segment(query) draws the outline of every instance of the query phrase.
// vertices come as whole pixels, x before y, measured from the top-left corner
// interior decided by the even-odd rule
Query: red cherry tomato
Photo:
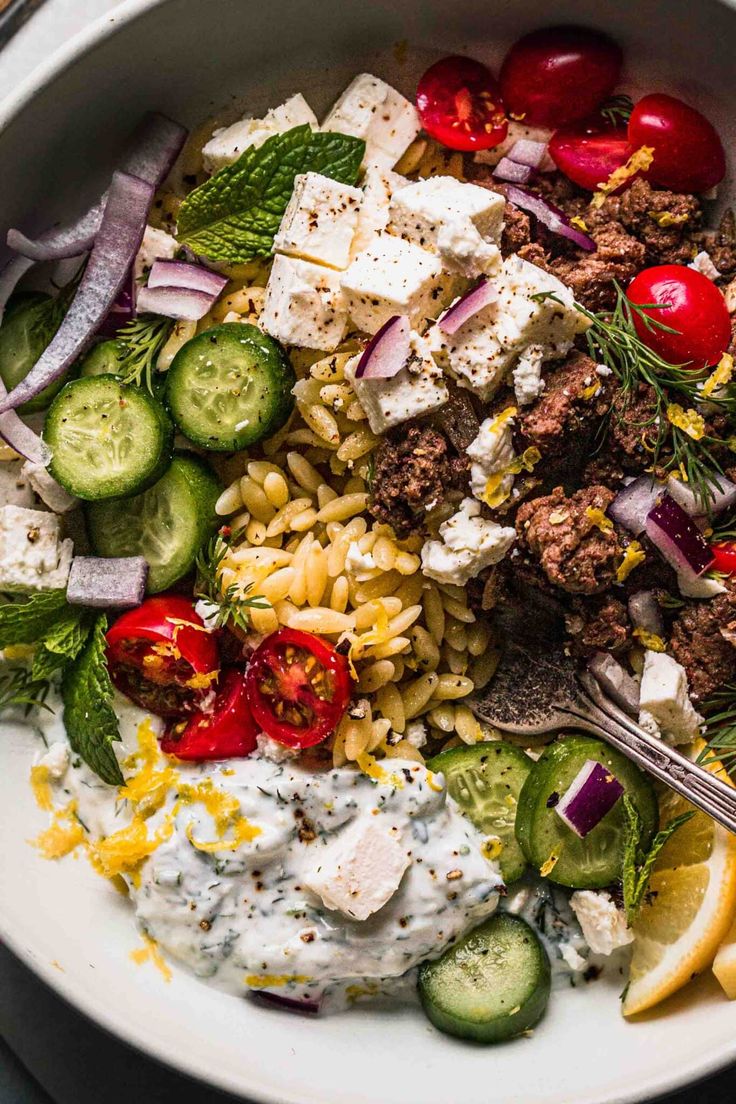
[[[267,637],[253,653],[247,670],[246,681],[250,708],[256,721],[270,737],[290,747],[306,748],[319,743],[334,730],[345,712],[350,698],[350,675],[347,660],[322,638],[307,632],[284,628]]]
[[[448,148],[467,151],[489,149],[503,141],[507,134],[508,124],[497,83],[488,69],[478,61],[460,56],[450,56],[436,63],[425,72],[418,84],[416,102],[423,126],[427,133]]]
[[[218,667],[218,651],[214,637],[205,629],[190,600],[176,595],[164,595],[146,599],[139,608],[124,613],[107,632],[107,656],[111,679],[120,691],[140,706],[162,717],[181,717],[209,688]]]
[[[585,118],[610,96],[619,79],[623,57],[620,47],[604,34],[581,27],[561,26],[537,30],[523,37],[512,46],[503,63],[500,75],[501,92],[508,112],[528,124],[555,127]]]
[[[638,312],[634,312],[634,325],[641,340],[670,364],[686,364],[697,371],[718,362],[731,342],[731,329],[730,318],[722,293],[706,276],[683,265],[661,265],[645,269],[636,276],[627,289],[627,297],[633,303],[645,307],[643,314],[654,320],[655,325],[648,327]],[[677,332],[669,332],[656,326],[657,321]],[[663,304],[647,310],[649,304]]]
[[[713,564],[711,565],[712,569],[726,575],[730,575],[736,573],[736,542],[728,541],[711,543],[710,548],[715,557]]]
[[[626,163],[633,150],[625,127],[616,127],[600,115],[596,115],[583,122],[557,130],[550,140],[548,148],[550,156],[557,166],[571,181],[588,190],[595,191],[599,185],[606,182],[612,173]],[[617,191],[631,185],[632,176]]]
[[[635,105],[628,124],[629,139],[634,149],[644,146],[652,147],[654,151],[652,163],[647,176],[655,183],[678,192],[705,192],[722,180],[726,170],[725,154],[719,135],[707,118],[684,102],[669,95],[657,93],[646,96]]]
[[[198,713],[186,722],[170,727],[160,743],[163,751],[180,759],[189,760],[223,759],[248,756],[255,748],[258,729],[253,719],[248,705],[244,672],[231,667],[223,676],[213,706]]]

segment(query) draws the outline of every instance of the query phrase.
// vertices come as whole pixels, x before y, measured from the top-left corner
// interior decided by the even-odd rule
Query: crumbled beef
[[[372,495],[369,510],[373,517],[392,526],[398,537],[423,530],[424,511],[454,491],[462,493],[467,490],[469,462],[466,456],[455,451],[441,432],[429,426],[406,424],[389,433],[382,441],[376,453]]]
[[[590,194],[575,184],[559,170],[549,173],[541,173],[535,179],[533,187],[534,192],[561,209],[568,217],[583,216],[589,202]]]
[[[622,224],[613,217],[611,210],[605,205],[599,210],[588,208],[583,217],[589,233],[596,243],[597,251],[589,252],[575,249],[551,260],[548,266],[550,271],[571,288],[577,301],[590,310],[597,311],[609,309],[614,306],[616,297],[614,281],[624,286],[645,266],[645,246],[626,231]]]
[[[603,448],[593,456],[591,460],[585,465],[581,477],[581,485],[599,484],[615,490],[619,490],[625,474],[618,458],[609,451],[604,444]]]
[[[638,177],[619,198],[618,217],[622,225],[645,246],[647,264],[677,263],[688,264],[697,251],[696,236],[702,216],[701,202],[696,196],[655,189],[644,179]]]
[[[469,391],[453,386],[449,380],[449,400],[427,419],[427,423],[445,435],[457,453],[463,453],[478,434],[480,422],[474,404],[473,397]]]
[[[694,700],[701,701],[718,688],[736,679],[736,647],[726,639],[736,628],[736,591],[731,586],[727,591],[710,600],[688,602],[673,624],[671,638],[671,646],[674,657],[687,671],[690,694]]]
[[[531,243],[531,221],[529,216],[511,203],[507,202],[505,206],[504,217],[504,227],[501,238],[500,248],[504,258],[520,250]]]
[[[732,208],[728,208],[722,217],[718,229],[712,239],[707,244],[708,251],[714,264],[722,275],[728,276],[736,272],[736,217]]]
[[[654,419],[656,415],[656,403],[653,389],[647,384],[641,383],[625,394],[619,391],[614,397],[609,418],[607,448],[614,457],[618,458],[626,472],[640,472],[652,463],[652,452],[659,434],[659,428]]]
[[[601,597],[588,598],[579,596],[574,597],[565,619],[567,631],[571,639],[572,650],[576,654],[587,657],[600,650],[615,653],[624,650],[631,642],[632,629],[626,606],[617,598],[608,594]]]
[[[623,551],[615,529],[602,527],[600,516],[615,498],[614,493],[601,485],[580,489],[568,498],[561,487],[556,487],[551,494],[522,504],[516,518],[516,527],[520,545],[538,559],[549,581],[570,593],[594,594],[600,592],[613,583]]]

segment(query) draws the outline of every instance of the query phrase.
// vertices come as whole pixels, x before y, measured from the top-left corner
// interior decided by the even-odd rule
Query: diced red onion
[[[506,197],[512,204],[534,215],[549,230],[566,238],[585,251],[592,252],[598,249],[595,241],[587,234],[572,225],[567,215],[559,208],[541,196],[517,185],[511,184],[506,188]]]
[[[665,490],[664,486],[646,474],[633,480],[618,493],[608,509],[609,516],[635,536],[639,535],[645,530],[647,516]]]
[[[624,793],[624,788],[615,776],[600,762],[593,760],[587,760],[563,796],[555,807],[556,812],[567,826],[580,838],[585,838],[615,805]]]
[[[715,562],[715,557],[695,523],[675,500],[666,492],[646,517],[646,533],[662,555],[678,574],[683,574],[686,578],[703,574]]]
[[[17,407],[33,398],[59,377],[87,348],[120,293],[141,242],[154,190],[153,186],[133,176],[117,172],[113,176],[102,222],[84,274],[70,308],[51,342],[29,373],[0,404],[0,413]]]
[[[547,149],[547,143],[526,139],[518,139],[507,152],[506,157],[515,163],[523,165],[535,170],[540,168]]]
[[[18,453],[34,464],[46,467],[51,459],[51,452],[42,440],[22,419],[13,409],[0,413],[0,438]],[[7,391],[3,382],[0,377],[0,399],[4,399],[7,395]]]
[[[660,607],[654,592],[650,590],[641,590],[632,595],[629,599],[627,605],[630,619],[635,628],[660,637],[664,636],[664,624]]]
[[[598,652],[588,661],[588,669],[606,694],[613,702],[626,712],[634,716],[638,715],[639,709],[639,687],[636,681],[611,654]]]
[[[501,159],[495,167],[493,171],[493,176],[497,179],[506,182],[510,182],[518,184],[527,184],[530,180],[533,174],[533,169],[529,166],[512,160],[510,157],[506,156]]]
[[[149,563],[141,556],[110,558],[76,556],[72,562],[67,587],[66,600],[73,605],[80,605],[96,608],[133,608],[139,606],[144,598]]]
[[[136,306],[135,283],[131,273],[112,306],[105,319],[97,331],[98,335],[109,337],[114,337],[120,328],[132,320],[135,315]]]
[[[667,491],[682,507],[688,515],[694,518],[701,518],[707,516],[709,512],[714,516],[721,513],[736,503],[736,484],[722,475],[718,475],[709,483],[708,500],[705,504],[697,489],[689,484],[670,476],[667,481]]]
[[[498,290],[485,278],[481,278],[474,288],[463,296],[447,310],[437,323],[438,327],[442,332],[453,335],[471,318],[485,308],[497,302],[498,298]]]
[[[0,274],[0,324],[2,321],[7,303],[21,279],[32,266],[34,262],[24,257],[19,256],[9,260]]]
[[[317,1015],[320,1011],[320,1002],[316,1000],[302,1000],[288,997],[264,990],[252,990],[250,994],[251,998],[260,1003],[273,1006],[286,1011],[310,1015]]]
[[[145,287],[138,290],[136,306],[139,313],[150,313],[178,320],[197,321],[205,316],[214,304],[217,295],[189,288],[171,287]]]
[[[218,296],[227,284],[228,278],[199,265],[177,260],[163,260],[155,260],[150,270],[147,284],[147,288],[186,288]]]
[[[405,316],[393,316],[376,333],[366,347],[358,363],[355,373],[355,379],[385,378],[392,378],[403,368],[411,352],[410,339],[410,322]]]

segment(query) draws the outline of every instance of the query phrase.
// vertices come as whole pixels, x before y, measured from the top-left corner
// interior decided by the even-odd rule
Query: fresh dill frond
[[[0,675],[0,713],[13,707],[22,706],[27,716],[33,709],[41,709],[51,710],[46,701],[50,688],[49,682],[34,679],[29,668],[20,666],[8,669]]]
[[[628,124],[633,107],[633,102],[629,96],[625,94],[619,94],[606,101],[600,109],[600,115],[614,127],[618,127],[622,125]]]
[[[700,708],[706,719],[704,734],[707,744],[698,757],[698,764],[707,765],[720,761],[727,770],[736,769],[736,684],[727,684],[708,697]]]
[[[197,581],[198,588],[195,596],[218,606],[218,611],[215,620],[215,626],[219,628],[231,625],[245,632],[250,630],[249,609],[269,609],[271,605],[264,596],[251,594],[252,584],[242,585],[236,582],[225,586],[223,578],[224,561],[233,543],[237,542],[238,534],[231,534],[226,530],[220,530],[200,553],[196,559]]]
[[[156,361],[174,326],[173,320],[151,315],[142,315],[133,319],[120,328],[116,336],[119,348],[118,357],[120,375],[125,383],[145,386],[149,393],[153,393],[153,383]]]

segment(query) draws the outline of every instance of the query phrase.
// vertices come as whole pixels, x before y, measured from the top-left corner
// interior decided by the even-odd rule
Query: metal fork
[[[736,834],[736,790],[716,776],[644,730],[606,696],[590,673],[578,671],[574,662],[565,656],[561,648],[549,645],[544,652],[513,647],[507,648],[494,677],[486,691],[469,701],[470,707],[479,718],[503,731],[519,736],[531,737],[568,727],[586,731],[611,744],[639,766],[681,795],[732,833]]]

